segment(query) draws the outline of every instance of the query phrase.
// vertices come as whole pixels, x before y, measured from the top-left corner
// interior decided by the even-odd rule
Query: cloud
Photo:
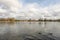
[[[36,19],[36,20],[41,18],[52,19],[56,19],[60,18],[60,4],[56,4],[52,5],[50,4],[49,6],[45,6],[43,7],[39,4],[35,2],[33,3],[23,4],[23,2],[21,0],[19,3],[19,0],[0,0],[0,19],[2,17],[6,18],[11,17],[9,18],[13,17],[17,19],[21,19],[19,20],[24,19]]]
[[[48,6],[44,7],[43,7],[36,3],[31,3],[33,4],[29,4],[25,5],[22,9],[24,9],[20,12],[22,12],[26,15],[24,16],[28,18],[26,19],[37,19],[41,18],[52,19],[59,19],[60,17],[60,5],[58,4]]]
[[[18,12],[19,14],[19,11],[22,6],[22,4],[17,1],[19,0],[0,0],[0,13],[9,14],[10,17],[15,17]],[[14,16],[11,16],[12,15]],[[7,15],[7,17],[8,17],[8,16]]]

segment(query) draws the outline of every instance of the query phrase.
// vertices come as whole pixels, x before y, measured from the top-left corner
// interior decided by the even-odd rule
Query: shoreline
[[[12,23],[17,22],[60,22],[60,19],[42,19],[34,20],[30,19],[26,20],[28,19],[23,20],[19,20],[14,18],[0,18],[0,22],[8,22]]]
[[[60,22],[60,20],[0,20],[0,22]]]
[[[51,19],[47,20],[49,19],[43,19],[45,20],[41,19],[35,20],[28,19],[30,20],[18,20],[14,18],[2,18],[1,17],[0,22],[40,22],[40,21],[44,22],[48,21],[53,22],[51,21],[55,22],[58,21],[56,22],[60,22],[60,19],[53,20]]]

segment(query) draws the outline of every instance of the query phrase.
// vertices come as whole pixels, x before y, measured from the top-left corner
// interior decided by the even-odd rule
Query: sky
[[[0,18],[14,18],[22,20],[25,19],[33,19],[37,20],[41,18],[42,19],[46,18],[47,19],[60,19],[60,0],[0,0]]]

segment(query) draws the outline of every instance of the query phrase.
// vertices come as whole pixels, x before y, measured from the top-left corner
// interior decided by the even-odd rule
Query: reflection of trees
[[[42,24],[41,20],[40,22],[39,20],[39,25]]]
[[[42,22],[44,21],[39,21],[39,25],[41,28],[41,32],[46,32],[46,26],[47,22],[46,21]]]

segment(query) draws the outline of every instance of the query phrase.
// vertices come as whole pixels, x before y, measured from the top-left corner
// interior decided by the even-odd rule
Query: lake
[[[52,33],[53,33],[54,36],[59,37],[60,37],[60,22],[20,22],[8,23],[2,23],[1,21],[0,26],[0,40],[20,40],[18,39],[23,40],[25,39],[23,39],[24,37],[22,36],[27,35],[34,35],[40,32],[43,34]]]

